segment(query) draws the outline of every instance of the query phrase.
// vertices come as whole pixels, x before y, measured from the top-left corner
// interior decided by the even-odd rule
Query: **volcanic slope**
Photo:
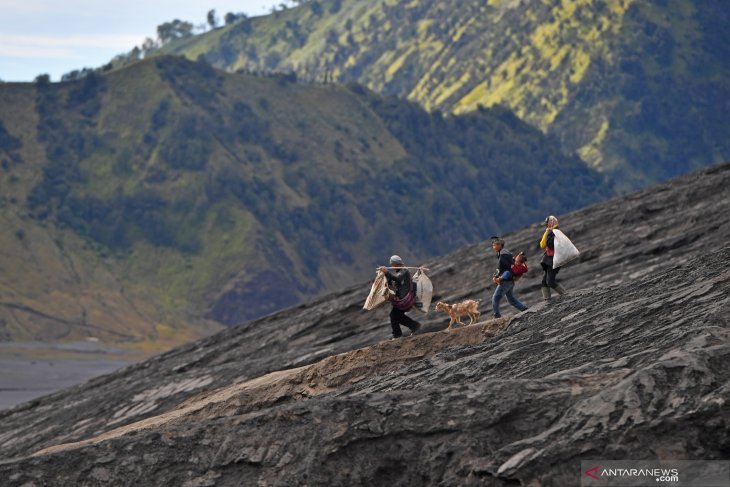
[[[266,485],[321,484],[570,485],[578,484],[580,459],[625,458],[724,459],[730,452],[730,329],[730,248],[728,244],[730,165],[722,165],[561,217],[561,226],[583,251],[581,260],[560,272],[570,293],[546,304],[538,303],[536,270],[517,291],[533,307],[525,313],[446,332],[446,316],[434,314],[424,319],[426,334],[394,341],[380,341],[388,335],[387,310],[361,311],[367,284],[245,324],[88,383],[4,412],[0,417],[0,447],[4,453],[0,474],[14,485],[30,483],[136,485],[143,481],[152,484],[229,485],[244,482]],[[439,299],[486,298],[491,291],[483,287],[494,259],[482,242],[428,263]],[[505,236],[513,251],[540,238],[538,226]],[[525,247],[534,268],[539,251]]]

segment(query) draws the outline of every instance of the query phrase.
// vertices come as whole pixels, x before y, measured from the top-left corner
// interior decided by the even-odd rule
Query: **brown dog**
[[[454,323],[458,323],[464,326],[470,325],[477,321],[481,313],[477,310],[480,300],[465,300],[465,301],[451,305],[441,302],[437,303],[435,308],[437,311],[441,310],[449,314],[451,320],[447,329],[451,329]],[[470,320],[469,324],[467,325],[460,321],[460,316],[468,315]]]

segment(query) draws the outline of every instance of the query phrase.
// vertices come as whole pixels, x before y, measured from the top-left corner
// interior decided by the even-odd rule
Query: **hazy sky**
[[[272,6],[290,2],[282,0],[220,0],[198,1],[174,0],[0,0],[0,81],[32,81],[38,74],[49,73],[53,81],[58,81],[62,74],[85,67],[98,67],[109,61],[113,56],[130,51],[136,45],[140,45],[146,37],[155,38],[157,25],[176,19],[187,21],[195,25],[207,23],[206,16],[209,10],[214,9],[221,22],[227,12],[243,12],[250,16],[268,14]]]

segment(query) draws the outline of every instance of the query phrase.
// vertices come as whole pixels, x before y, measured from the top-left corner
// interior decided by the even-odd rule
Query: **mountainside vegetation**
[[[725,33],[730,14],[725,1],[716,0],[594,0],[521,2],[514,0],[371,0],[313,0],[267,16],[243,19],[206,33],[170,42],[153,52],[182,54],[194,60],[202,56],[215,66],[228,70],[293,72],[303,80],[357,82],[385,95],[397,95],[417,102],[429,110],[462,113],[502,104],[522,119],[559,138],[565,150],[578,153],[589,165],[612,175],[619,190],[633,189],[730,158],[730,127],[726,116],[730,94],[730,50]]]
[[[179,57],[159,57],[105,74],[92,73],[69,83],[0,84],[0,136],[2,169],[0,211],[4,224],[0,282],[0,331],[5,339],[68,339],[93,336],[137,343],[183,340],[225,324],[238,323],[371,276],[375,265],[397,252],[410,263],[510,229],[605,198],[611,194],[602,176],[507,110],[498,107],[447,117],[403,100],[381,97],[359,86],[304,86],[285,76],[264,77],[222,73],[204,62],[191,62]]]

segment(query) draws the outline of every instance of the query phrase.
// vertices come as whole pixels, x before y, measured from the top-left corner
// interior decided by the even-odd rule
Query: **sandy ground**
[[[237,415],[262,409],[272,405],[311,397],[336,390],[346,385],[351,385],[410,363],[430,357],[449,347],[480,343],[500,332],[508,325],[508,317],[503,317],[448,331],[420,334],[395,340],[386,340],[371,346],[327,357],[320,361],[306,366],[273,372],[260,377],[191,398],[178,407],[165,413],[123,426],[86,440],[48,447],[33,454],[38,455],[74,448],[107,440],[137,431],[158,427],[176,421],[183,421],[201,417]]]
[[[102,344],[86,342],[52,345],[35,342],[23,343],[0,343],[0,410],[7,409],[31,400],[86,381],[94,377],[106,374],[137,361],[138,358],[119,350],[108,348]]]

